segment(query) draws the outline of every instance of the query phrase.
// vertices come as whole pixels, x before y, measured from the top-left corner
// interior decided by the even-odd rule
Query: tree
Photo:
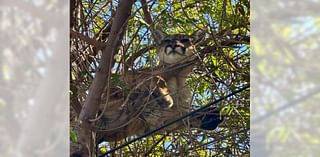
[[[319,74],[315,67],[319,67],[319,56],[317,52],[319,52],[318,40],[320,36],[319,25],[316,6],[314,1],[262,1],[251,4],[255,17],[251,23],[253,23],[252,32],[255,32],[252,38],[252,53],[251,84],[252,88],[251,101],[252,105],[251,112],[251,144],[252,148],[251,155],[260,154],[267,156],[314,156],[320,153],[317,148],[320,141],[319,131],[313,128],[318,128],[318,122],[320,117],[315,114],[319,100]]]
[[[70,82],[71,107],[70,109],[72,152],[87,156],[107,151],[116,146],[125,142],[132,137],[116,142],[104,142],[98,146],[99,142],[95,140],[95,128],[100,117],[98,111],[99,106],[102,101],[109,102],[108,97],[112,92],[112,87],[123,85],[121,78],[128,70],[157,67],[158,61],[152,40],[151,31],[155,28],[159,28],[168,33],[182,33],[190,34],[197,30],[205,30],[207,35],[199,46],[199,58],[200,62],[188,79],[188,84],[192,90],[194,100],[192,105],[194,108],[205,105],[210,102],[231,93],[237,89],[249,84],[249,63],[250,57],[249,44],[250,40],[249,15],[249,1],[245,0],[239,1],[215,0],[193,1],[161,1],[157,2],[144,0],[138,1],[87,1],[73,0],[71,4],[70,23],[71,30],[70,47],[70,59],[71,63]],[[230,154],[237,155],[249,154],[249,89],[229,98],[222,102],[214,105],[220,108],[226,117],[225,122],[215,131],[206,131],[198,129],[184,128],[171,132],[155,134],[142,139],[114,152],[116,154],[135,156],[153,154],[157,156],[178,155],[183,156],[187,155],[206,156]],[[107,95],[105,100],[100,99],[103,95]],[[111,108],[106,107],[106,111]],[[125,90],[131,89],[121,88]]]

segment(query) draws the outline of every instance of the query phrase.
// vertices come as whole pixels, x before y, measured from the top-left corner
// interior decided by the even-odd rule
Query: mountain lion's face
[[[177,63],[181,61],[186,60],[192,59],[195,57],[194,52],[195,54],[194,45],[199,39],[199,32],[194,33],[192,36],[184,35],[186,34],[181,34],[167,35],[161,32],[160,35],[158,46],[158,53],[161,62],[169,64]]]

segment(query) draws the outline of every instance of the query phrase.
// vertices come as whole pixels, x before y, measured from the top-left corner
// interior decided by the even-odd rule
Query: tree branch
[[[144,12],[144,16],[146,21],[149,25],[152,25],[153,24],[153,20],[152,19],[149,11],[148,10],[148,6],[146,0],[141,0],[143,12]]]
[[[139,50],[130,57],[126,62],[124,66],[124,71],[127,71],[130,66],[132,66],[135,60],[136,59],[140,56],[153,48],[153,46],[149,46],[144,48],[143,48]]]
[[[86,42],[91,45],[92,45],[98,49],[98,50],[103,49],[103,48],[105,45],[105,43],[100,42],[94,39],[88,37],[80,33],[73,30],[70,30],[70,33],[71,37],[78,38]]]
[[[109,36],[109,40],[107,41],[106,46],[103,50],[101,60],[96,76],[93,81],[89,89],[89,92],[79,116],[79,128],[77,132],[79,139],[79,143],[86,148],[83,152],[82,156],[95,156],[95,144],[92,137],[91,126],[88,120],[91,118],[94,118],[100,103],[101,95],[107,83],[107,78],[109,78],[115,54],[119,47],[121,41],[123,37],[123,28],[125,28],[128,19],[130,15],[131,10],[134,0],[124,0],[119,2],[120,3],[118,8],[116,12],[115,18],[113,22]]]

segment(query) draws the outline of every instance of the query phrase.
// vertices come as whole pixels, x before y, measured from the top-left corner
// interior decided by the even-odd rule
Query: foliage
[[[137,69],[155,66],[159,63],[151,40],[150,25],[145,18],[145,14],[142,9],[143,5],[147,5],[150,11],[155,26],[169,33],[183,33],[191,34],[198,29],[208,30],[207,36],[199,47],[199,58],[200,62],[188,79],[188,84],[194,93],[194,108],[204,105],[249,83],[249,62],[250,58],[249,41],[250,34],[249,21],[249,0],[207,0],[199,1],[195,0],[185,1],[172,0],[168,1],[149,1],[145,4],[140,1],[135,1],[127,27],[119,50],[115,57],[115,61],[112,68],[111,84],[123,87],[123,83],[119,80],[119,76],[125,69]],[[227,119],[216,131],[205,131],[197,129],[184,129],[166,134],[157,134],[131,144],[115,153],[124,156],[136,156],[136,154],[156,156],[223,156],[228,153],[237,156],[249,154],[249,121],[250,117],[249,94],[248,90],[217,105],[222,108],[226,115]],[[71,35],[71,51],[70,55],[71,65],[70,77],[71,111],[71,125],[75,122],[87,95],[88,89],[98,69],[101,57],[101,46],[108,40],[114,40],[108,38],[108,33],[113,22],[113,18],[119,2],[115,1],[84,0],[78,2],[72,14],[76,18],[71,19],[71,25],[74,32]],[[118,143],[108,143],[103,146],[107,150],[125,141]]]
[[[274,1],[262,2],[255,6],[264,6],[253,9],[255,15],[252,20],[255,34],[252,38],[252,62],[251,76],[252,94],[252,104],[257,104],[251,107],[251,115],[252,145],[259,145],[259,149],[255,153],[262,153],[268,156],[316,156],[319,154],[318,147],[320,136],[319,137],[318,123],[320,117],[316,114],[319,100],[319,72],[316,70],[319,65],[319,43],[318,45],[320,31],[319,18],[314,7],[316,3],[312,1],[291,1],[291,3],[286,3],[289,1]],[[301,8],[307,8],[305,12],[301,12]]]

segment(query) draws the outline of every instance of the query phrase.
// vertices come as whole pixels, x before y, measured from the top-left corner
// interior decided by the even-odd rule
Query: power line
[[[212,102],[196,110],[190,112],[169,122],[163,125],[156,129],[149,131],[143,135],[139,136],[136,138],[121,145],[117,147],[112,149],[105,153],[99,156],[100,157],[104,157],[104,156],[114,152],[132,143],[150,135],[163,129],[183,119],[193,115],[194,114],[198,112],[199,112],[203,111],[211,106],[220,102],[243,91],[249,88],[251,86],[249,85],[245,85],[245,86],[237,90]]]

